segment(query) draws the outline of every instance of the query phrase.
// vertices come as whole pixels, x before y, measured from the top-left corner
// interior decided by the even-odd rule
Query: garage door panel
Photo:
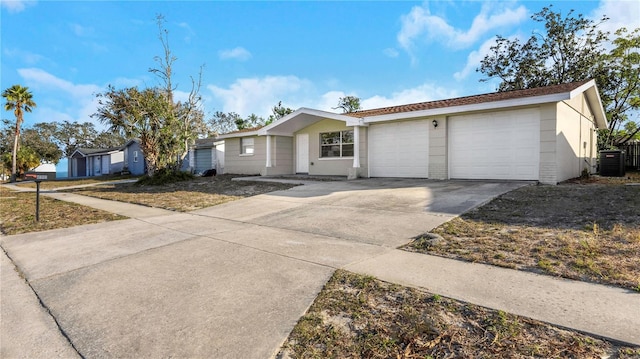
[[[428,174],[428,139],[429,123],[426,119],[418,121],[411,121],[371,125],[369,129],[369,169],[371,177],[405,177],[426,178]]]
[[[478,179],[502,179],[537,180],[539,175],[539,111],[535,109],[508,111],[475,115],[451,116],[448,121],[449,137],[449,169],[451,178]]]

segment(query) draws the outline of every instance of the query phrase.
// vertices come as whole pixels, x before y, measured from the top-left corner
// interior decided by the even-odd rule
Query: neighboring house
[[[73,152],[68,161],[68,177],[86,177],[116,174],[126,171],[133,175],[143,175],[146,171],[144,158],[142,154],[138,140],[130,140],[123,146],[104,149],[79,148]]]
[[[98,176],[116,173],[122,171],[124,166],[124,154],[120,147],[113,147],[115,148],[101,149],[77,148],[70,157],[68,163],[68,177],[83,177]]]
[[[607,127],[606,118],[595,82],[593,80],[531,89],[494,93],[339,114],[306,108],[302,108],[265,127],[222,135],[217,138],[225,140],[225,173],[273,175],[303,173],[313,175],[338,175],[350,178],[365,177],[399,177],[445,179],[535,180],[549,185],[580,176],[583,170],[593,174],[596,170],[597,147],[597,129]]]
[[[215,169],[218,174],[224,173],[224,153],[225,145],[224,141],[218,141],[217,138],[208,138],[204,139],[197,139],[194,144],[190,147],[188,157],[183,163],[182,169],[191,171],[195,174],[201,174],[207,170],[211,169]]]
[[[140,143],[138,139],[133,139],[128,141],[125,145],[120,148],[123,153],[124,168],[132,175],[138,176],[139,175],[144,175],[146,172],[146,163],[140,147]]]

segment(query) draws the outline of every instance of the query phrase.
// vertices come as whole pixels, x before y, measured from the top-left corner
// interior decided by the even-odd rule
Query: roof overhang
[[[594,116],[594,121],[598,129],[608,128],[608,125],[606,117],[606,113],[603,106],[599,92],[596,85],[595,80],[591,80],[583,85],[571,91],[570,96],[572,98],[582,93],[584,93],[591,111]]]
[[[457,106],[445,107],[425,110],[405,112],[374,116],[362,117],[364,123],[372,123],[408,119],[446,115],[453,115],[462,113],[500,109],[516,107],[521,107],[537,105],[548,103],[554,103],[571,99],[584,92],[594,117],[597,128],[607,128],[606,117],[595,82],[596,81],[592,80],[569,92],[504,100]]]
[[[367,126],[361,118],[353,117],[320,110],[305,108],[300,108],[292,113],[258,130],[257,135],[264,135],[291,136],[296,132],[317,122],[327,119],[341,121],[345,122],[345,126]]]
[[[463,113],[520,107],[533,106],[550,103],[555,103],[572,99],[579,95],[584,94],[597,128],[607,128],[606,115],[594,80],[590,80],[570,91],[543,95],[516,98],[456,106],[442,107],[423,110],[402,112],[380,115],[359,117],[306,108],[301,108],[277,121],[255,131],[239,132],[218,136],[218,139],[269,135],[286,136],[290,137],[302,129],[322,120],[328,119],[346,122],[345,126],[367,126],[372,123],[414,119],[428,117],[459,114]]]
[[[223,140],[229,138],[249,137],[258,135],[258,130],[254,130],[256,131],[237,132],[219,135],[215,138],[218,140]]]
[[[90,157],[108,155],[120,152],[123,150],[120,148],[117,149],[106,149],[103,151],[99,151],[88,153],[82,152],[81,149],[77,149],[71,154],[70,158],[74,158],[74,155],[77,153],[81,155],[83,157]]]
[[[461,113],[490,110],[496,109],[528,106],[546,103],[558,102],[569,99],[568,94],[556,94],[533,97],[512,99],[499,101],[489,102],[467,105],[444,107],[432,109],[416,111],[397,113],[392,114],[366,117],[363,118],[365,123],[371,123],[424,117],[444,115],[452,115]]]
[[[140,143],[140,140],[138,139],[129,139],[121,148],[121,150],[123,150],[131,145],[135,143]]]

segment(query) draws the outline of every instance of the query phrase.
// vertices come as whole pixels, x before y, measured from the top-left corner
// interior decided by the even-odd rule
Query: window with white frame
[[[138,162],[138,151],[134,151],[133,154],[133,162],[136,163]]]
[[[254,138],[240,138],[240,143],[241,149],[240,154],[246,155],[250,155],[254,154]]]
[[[320,133],[320,158],[326,158],[352,157],[354,156],[354,135],[353,130],[346,130],[344,131],[338,131],[334,132]]]

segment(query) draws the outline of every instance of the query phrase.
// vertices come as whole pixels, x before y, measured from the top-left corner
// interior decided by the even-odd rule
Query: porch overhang
[[[262,136],[269,135],[283,136],[292,137],[294,134],[302,129],[322,120],[328,119],[346,122],[345,123],[346,126],[369,126],[360,118],[354,117],[318,110],[306,108],[300,108],[294,112],[258,130],[257,134]]]

